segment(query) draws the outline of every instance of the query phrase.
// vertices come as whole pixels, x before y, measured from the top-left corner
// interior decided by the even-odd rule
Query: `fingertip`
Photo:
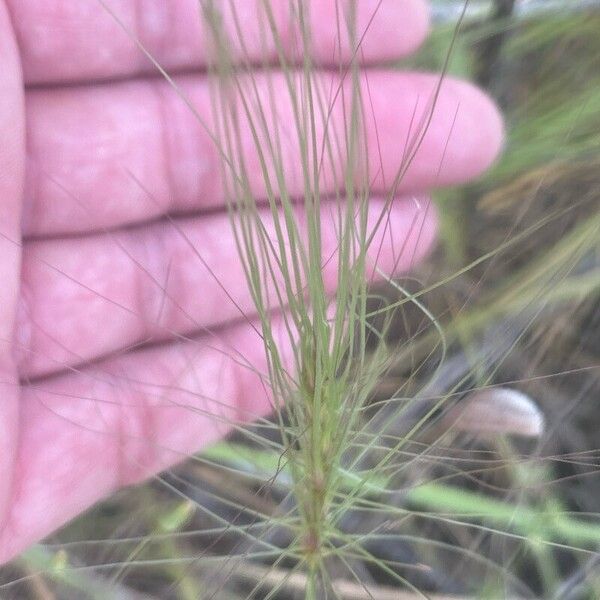
[[[365,0],[355,3],[356,11],[352,16],[355,29],[351,42],[341,5],[346,6],[337,0],[313,0],[311,13],[312,47],[317,59],[322,63],[336,64],[340,61],[347,62],[354,56],[358,44],[358,59],[365,64],[380,63],[398,59],[414,51],[424,41],[429,29],[429,10],[425,0]]]
[[[369,220],[374,224],[379,223],[377,232],[369,254],[372,258],[376,258],[378,267],[387,274],[392,275],[411,270],[427,256],[433,248],[438,229],[438,219],[435,207],[428,196],[423,194],[394,198],[390,206],[383,197],[371,199]],[[381,220],[382,211],[387,212]]]
[[[447,84],[455,98],[455,110],[454,121],[448,144],[449,148],[446,154],[449,160],[441,166],[444,172],[443,183],[459,183],[475,179],[490,168],[502,152],[505,138],[505,128],[503,116],[494,100],[485,92],[473,84],[462,80],[448,80],[443,84]]]
[[[397,221],[398,230],[401,230],[401,223],[404,223],[404,228],[408,227],[406,238],[405,260],[401,268],[407,272],[427,257],[433,248],[438,233],[438,215],[434,204],[429,196],[424,194],[418,194],[396,200],[392,214]],[[396,247],[403,240],[395,240]]]
[[[423,0],[405,0],[401,2],[394,0],[374,0],[359,3],[359,23],[363,23],[368,29],[365,35],[365,42],[371,40],[369,49],[380,60],[393,60],[411,53],[419,47],[425,39],[429,31],[430,18],[428,4]]]
[[[410,53],[416,50],[424,42],[430,31],[430,10],[429,3],[424,0],[409,0],[411,19],[405,33],[405,53]]]

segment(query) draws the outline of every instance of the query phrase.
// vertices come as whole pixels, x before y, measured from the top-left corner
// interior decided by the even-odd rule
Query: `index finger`
[[[52,83],[67,81],[86,81],[124,77],[155,71],[154,65],[139,49],[136,40],[168,71],[196,70],[206,65],[209,50],[207,36],[200,17],[198,0],[179,0],[175,2],[160,0],[80,0],[73,2],[62,0],[7,0],[20,49],[25,81],[29,84]],[[428,25],[428,12],[425,0],[361,0],[356,6],[356,36],[360,41],[362,61],[371,62],[397,58],[415,49],[424,38]],[[275,58],[277,49],[273,36],[269,33],[261,0],[250,0],[241,3],[225,2],[217,4],[223,11],[224,28],[235,46],[232,50],[234,56],[259,62]],[[311,51],[316,62],[322,65],[348,60],[353,53],[343,15],[349,4],[348,0],[311,0],[305,3],[311,34]],[[298,57],[303,43],[298,38],[298,19],[293,14],[294,2],[269,2],[276,24],[277,38],[290,58]],[[239,26],[243,28],[244,50],[236,42],[236,17]]]

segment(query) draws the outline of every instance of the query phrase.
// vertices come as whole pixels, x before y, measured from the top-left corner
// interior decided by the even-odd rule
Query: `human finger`
[[[18,454],[12,458],[19,476],[3,484],[9,495],[9,509],[0,524],[0,563],[8,560],[30,544],[37,541],[97,501],[122,486],[140,481],[182,459],[225,434],[235,425],[255,419],[271,410],[271,398],[263,376],[266,369],[262,340],[248,323],[223,331],[218,340],[209,336],[193,341],[137,351],[87,368],[25,386],[21,393]]]
[[[28,149],[24,223],[25,235],[44,236],[103,229],[150,220],[166,213],[198,211],[222,207],[225,202],[219,153],[216,144],[170,85],[159,79],[99,86],[31,91],[27,97]],[[474,86],[457,80],[444,79],[436,97],[440,76],[391,72],[371,73],[363,78],[362,93],[366,102],[364,131],[370,169],[357,175],[358,183],[368,184],[373,193],[385,193],[392,186],[396,173],[406,165],[397,190],[400,195],[466,181],[483,172],[497,156],[503,139],[502,120],[493,102]],[[287,130],[294,121],[292,108],[282,75],[271,77],[278,118],[262,136],[279,136],[281,166],[290,195],[302,196],[304,183],[299,135]],[[341,185],[339,174],[344,172],[347,149],[335,147],[336,137],[331,131],[342,132],[347,114],[340,93],[318,135],[335,146],[323,160],[321,191],[328,194]],[[258,199],[266,197],[266,183],[251,128],[242,120],[239,152],[246,166],[251,190]],[[205,77],[192,77],[179,82],[200,118],[211,120],[210,91]],[[257,102],[269,102],[267,76],[256,76]],[[322,74],[319,80],[324,94],[338,85],[336,75]]]
[[[19,373],[25,379],[74,367],[114,352],[123,351],[142,343],[151,343],[216,327],[254,313],[254,303],[247,283],[229,218],[224,212],[199,217],[155,223],[149,226],[105,234],[30,242],[25,245],[22,273],[21,302],[17,329],[19,333]],[[436,226],[436,213],[425,197],[395,199],[385,214],[370,253],[371,259],[386,273],[406,271],[427,252],[433,242]],[[325,283],[329,292],[335,292],[339,227],[336,202],[323,202],[321,222]],[[384,199],[375,198],[370,201],[369,212],[372,229],[386,208]],[[265,210],[260,218],[275,244],[272,219]],[[297,222],[302,230],[302,208],[297,209]],[[271,302],[276,303],[275,287],[270,285]],[[278,272],[277,285],[282,289],[282,276]]]
[[[156,68],[138,46],[138,41],[157,62],[170,71],[199,69],[206,66],[210,50],[209,36],[202,24],[198,0],[180,0],[173,2],[158,0],[82,0],[78,2],[59,0],[7,0],[19,42],[26,82],[30,84],[73,82],[132,76],[155,72]],[[360,40],[360,58],[365,63],[401,57],[415,49],[425,37],[428,26],[428,10],[424,0],[361,0],[356,6],[356,38]],[[275,59],[278,52],[261,0],[249,0],[245,2],[223,2],[218,5],[223,14],[223,26],[234,58],[262,62]],[[337,64],[348,61],[354,53],[343,14],[351,4],[337,0],[312,0],[303,3],[311,33],[311,51],[317,64]],[[302,47],[295,2],[275,2],[270,4],[275,25],[276,39],[290,59],[298,58]],[[243,36],[237,31],[236,18],[243,30]],[[243,37],[244,47],[238,42]]]

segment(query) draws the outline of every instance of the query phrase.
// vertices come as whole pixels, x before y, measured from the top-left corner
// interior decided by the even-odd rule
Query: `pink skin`
[[[151,74],[151,66],[97,0],[0,0],[0,387],[0,562],[6,561],[118,487],[142,480],[178,461],[227,432],[227,421],[253,419],[268,412],[271,401],[258,374],[265,366],[260,339],[232,301],[248,316],[253,312],[225,214],[214,147],[170,87]],[[445,80],[422,146],[399,188],[387,232],[377,240],[373,250],[384,269],[406,270],[429,250],[435,236],[435,212],[425,199],[430,188],[470,180],[491,164],[502,143],[502,122],[494,106],[482,93],[467,83]],[[373,110],[366,122],[372,174],[384,167],[374,180],[373,218],[381,211],[382,198],[401,159],[406,142],[415,132],[438,79],[432,75],[377,71],[367,76]],[[209,120],[200,27],[193,13],[197,0],[172,2],[123,0],[109,3],[163,65],[187,74],[178,80],[203,118]],[[422,42],[427,29],[426,8],[422,0],[385,1],[364,41],[364,64],[405,54]],[[322,65],[335,63],[333,0],[312,0],[316,58]],[[334,255],[335,230],[329,205],[324,202],[323,244]],[[285,13],[276,14],[290,57],[295,55],[296,39]],[[259,59],[264,49],[250,15],[241,19],[248,31],[252,55]],[[378,0],[359,3],[359,29],[365,27]],[[287,148],[291,182],[298,165],[293,146]],[[325,269],[325,278],[333,292],[335,259]],[[149,222],[169,213],[177,225],[169,221]],[[205,265],[218,274],[225,293]],[[260,177],[251,183],[261,195]]]

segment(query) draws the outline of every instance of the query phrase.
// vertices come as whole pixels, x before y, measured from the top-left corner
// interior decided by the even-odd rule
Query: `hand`
[[[189,110],[97,0],[0,0],[0,387],[0,562],[7,560],[118,487],[142,480],[225,434],[227,420],[252,418],[269,411],[269,401],[258,377],[244,365],[244,357],[259,370],[264,366],[260,340],[228,296],[248,315],[253,311],[223,205],[217,153]],[[426,190],[468,180],[483,171],[497,155],[502,139],[502,122],[492,103],[472,85],[448,79],[444,81],[426,136],[399,190],[390,216],[395,239],[407,240],[398,268],[405,270],[426,253],[435,235],[435,213],[426,203]],[[108,4],[167,70],[184,73],[177,80],[203,118],[209,119],[210,103],[201,61],[205,56],[196,0],[174,2],[122,0]],[[376,123],[380,153],[376,159],[388,175],[396,171],[406,142],[427,105],[440,76],[379,70],[368,74],[373,113],[366,130],[375,149]],[[421,0],[383,2],[362,43],[365,65],[406,54],[423,40],[427,27],[426,8]],[[324,64],[334,54],[336,26],[333,0],[313,0],[315,58]],[[260,55],[259,33],[250,11],[244,21],[251,50]],[[378,2],[360,2],[358,31],[364,31]],[[335,249],[335,230],[324,218],[324,246]],[[392,265],[391,244],[386,243],[379,260]],[[382,195],[386,184],[380,175],[373,188]],[[261,195],[261,180],[257,174],[254,192]],[[290,21],[280,14],[282,33]],[[374,211],[382,203],[374,196]]]

